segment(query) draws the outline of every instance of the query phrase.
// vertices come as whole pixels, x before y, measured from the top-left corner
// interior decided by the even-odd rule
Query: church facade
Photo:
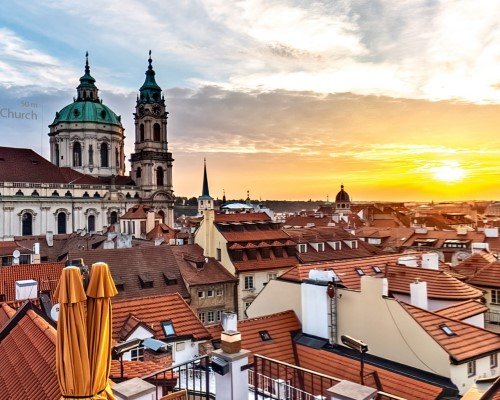
[[[10,239],[15,236],[44,234],[49,231],[58,234],[77,232],[86,233],[105,232],[112,226],[119,230],[119,217],[135,204],[145,204],[159,214],[166,224],[173,227],[173,215],[172,154],[168,151],[167,130],[167,113],[164,98],[156,81],[150,53],[145,81],[139,91],[134,115],[135,121],[135,139],[134,152],[131,156],[131,175],[125,175],[124,132],[120,117],[102,102],[94,79],[91,75],[87,56],[84,74],[77,89],[77,95],[71,103],[56,113],[54,121],[49,125],[50,151],[50,162],[30,149],[0,147],[0,240]]]

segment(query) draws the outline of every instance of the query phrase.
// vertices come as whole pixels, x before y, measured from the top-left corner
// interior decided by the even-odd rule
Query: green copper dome
[[[90,74],[90,69],[88,61],[88,51],[86,54],[85,73],[80,79],[80,84],[77,88],[77,97],[72,104],[68,105],[58,112],[57,111],[54,121],[50,126],[63,122],[80,122],[103,123],[117,125],[121,127],[121,118],[115,114],[112,110],[103,104],[98,95],[98,89],[95,85],[95,80]]]
[[[75,101],[56,113],[56,117],[51,125],[55,125],[62,122],[79,122],[81,123],[86,122],[103,123],[117,125],[121,127],[121,117],[117,115],[108,107],[101,103],[90,101]]]
[[[139,103],[162,103],[163,101],[161,93],[161,89],[155,80],[155,72],[152,67],[151,50],[149,51],[148,68],[145,74],[146,78],[144,83],[139,90],[140,90],[140,96],[137,101]]]

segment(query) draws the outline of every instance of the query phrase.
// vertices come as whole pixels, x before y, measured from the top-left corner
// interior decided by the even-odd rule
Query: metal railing
[[[485,322],[491,324],[500,325],[500,312],[491,311],[487,311],[486,313],[485,311]]]
[[[253,369],[249,370],[249,387],[254,393],[254,400],[265,398],[281,400],[315,400],[323,398],[328,399],[329,397],[327,390],[341,381],[341,379],[272,359],[258,355],[254,355]],[[380,400],[404,400],[403,398],[387,393],[379,389],[377,399]]]
[[[165,368],[144,376],[140,378],[156,386],[155,399],[159,400],[164,396],[170,393],[174,393],[181,390],[187,390],[188,398],[193,399],[202,400],[215,399],[215,379],[214,374],[210,367],[210,358],[207,354],[183,363],[176,364],[170,367]]]

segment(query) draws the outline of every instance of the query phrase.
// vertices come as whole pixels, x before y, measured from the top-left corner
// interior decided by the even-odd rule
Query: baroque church
[[[0,240],[25,235],[42,235],[49,231],[58,234],[75,232],[86,233],[106,232],[117,224],[121,215],[136,204],[141,204],[156,212],[167,225],[173,226],[173,209],[174,199],[172,181],[172,154],[168,151],[167,130],[167,112],[161,87],[156,83],[150,50],[145,81],[139,90],[134,114],[135,126],[135,138],[134,153],[130,156],[131,168],[130,176],[125,175],[124,132],[120,116],[104,105],[95,81],[90,72],[87,53],[84,74],[81,78],[74,101],[56,113],[54,121],[49,125],[50,151],[50,162],[31,149],[0,147]]]

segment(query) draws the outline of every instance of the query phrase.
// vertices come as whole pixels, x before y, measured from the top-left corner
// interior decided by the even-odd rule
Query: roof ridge
[[[295,310],[289,310],[283,311],[276,313],[250,318],[244,320],[238,321],[239,324],[243,324],[247,322],[257,321],[269,319],[273,317],[279,316],[287,314],[292,314],[298,319],[294,311]]]
[[[119,303],[132,302],[137,301],[141,301],[149,299],[159,298],[166,297],[173,297],[171,296],[182,298],[180,299],[184,300],[181,295],[177,292],[174,293],[158,294],[157,295],[143,296],[135,298],[121,299],[120,299],[113,301],[113,305]]]
[[[29,308],[26,313],[40,330],[46,335],[48,339],[52,341],[55,345],[57,340],[57,336],[56,329],[52,327],[49,323],[34,311],[30,309]]]

